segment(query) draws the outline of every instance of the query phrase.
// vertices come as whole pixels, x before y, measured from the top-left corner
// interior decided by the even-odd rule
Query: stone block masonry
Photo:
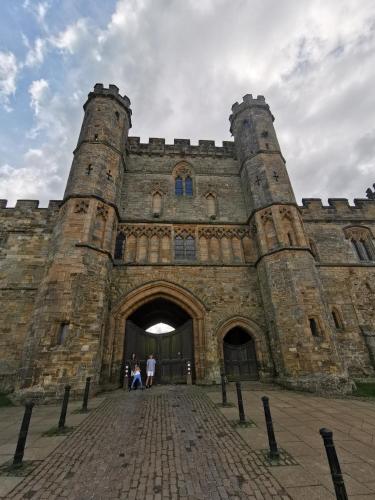
[[[184,350],[194,352],[194,381],[203,384],[219,383],[222,370],[234,377],[257,377],[305,389],[350,392],[353,378],[374,377],[375,299],[375,200],[357,199],[352,206],[344,199],[330,199],[327,207],[318,199],[306,199],[298,207],[274,127],[274,118],[264,97],[247,95],[233,106],[230,124],[234,140],[217,145],[211,140],[201,140],[193,146],[188,139],[176,139],[169,145],[161,138],[150,138],[147,144],[129,135],[132,112],[129,98],[120,94],[117,86],[97,84],[85,103],[83,120],[63,200],[50,202],[48,208],[40,208],[37,200],[19,200],[14,207],[8,207],[6,200],[0,200],[0,390],[17,391],[22,398],[33,394],[41,398],[61,396],[65,383],[72,384],[72,395],[82,393],[87,375],[92,378],[93,391],[120,385],[126,359],[126,320],[148,303],[150,317],[156,317],[155,304],[168,303],[163,319],[178,322],[176,306],[191,319],[192,329],[189,349],[178,347],[177,333],[158,354],[165,366],[183,366]]]

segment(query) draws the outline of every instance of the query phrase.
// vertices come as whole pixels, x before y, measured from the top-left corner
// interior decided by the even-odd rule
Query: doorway
[[[223,340],[223,345],[225,373],[229,380],[258,380],[259,377],[255,345],[254,341],[247,331],[240,327],[235,327],[228,331]]]
[[[121,373],[122,381],[123,377],[125,364],[129,362],[132,352],[136,353],[137,358],[140,362],[142,378],[146,376],[146,364],[149,354],[153,354],[156,360],[155,383],[186,383],[187,377],[187,363],[189,362],[192,369],[192,375],[194,381],[194,356],[193,333],[193,320],[187,312],[175,303],[164,298],[157,298],[142,305],[127,318],[125,327],[124,354]]]

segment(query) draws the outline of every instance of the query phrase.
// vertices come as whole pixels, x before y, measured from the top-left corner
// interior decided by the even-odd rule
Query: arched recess
[[[218,327],[216,335],[218,346],[218,350],[220,358],[220,364],[223,370],[224,366],[224,353],[223,344],[224,338],[228,332],[234,328],[238,327],[246,331],[250,337],[254,340],[257,360],[261,380],[265,374],[269,372],[268,365],[269,365],[268,354],[268,348],[266,344],[266,335],[258,325],[253,321],[247,318],[240,316],[236,316],[226,320]]]
[[[113,308],[110,322],[110,326],[106,351],[106,359],[103,360],[102,373],[102,380],[114,382],[118,380],[124,353],[125,328],[127,318],[141,306],[158,298],[163,298],[178,305],[189,314],[193,322],[194,356],[196,378],[197,382],[202,381],[205,375],[205,346],[204,323],[206,309],[202,302],[194,296],[191,292],[176,284],[164,281],[158,281],[145,284],[133,290],[120,299]]]

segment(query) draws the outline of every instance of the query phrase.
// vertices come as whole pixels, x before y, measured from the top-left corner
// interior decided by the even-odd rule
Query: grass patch
[[[356,382],[357,389],[353,393],[354,395],[364,397],[370,397],[375,398],[375,382]]]
[[[0,393],[0,407],[14,406],[14,405],[10,399],[6,394]]]

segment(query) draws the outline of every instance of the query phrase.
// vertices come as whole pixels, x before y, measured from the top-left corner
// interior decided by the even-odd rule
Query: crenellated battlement
[[[106,89],[102,83],[96,83],[93,91],[88,94],[88,98],[86,102],[83,107],[85,111],[89,102],[95,97],[100,96],[104,96],[109,97],[116,100],[120,104],[123,106],[128,114],[130,125],[131,127],[131,116],[132,112],[130,108],[131,102],[129,98],[125,95],[121,96],[119,92],[119,88],[115,85],[111,84]]]
[[[58,210],[63,202],[62,200],[50,200],[47,207],[39,208],[39,200],[24,200],[26,199],[17,200],[15,206],[11,207],[8,207],[8,200],[4,199],[0,199],[0,209],[6,209],[7,211],[11,210],[17,212],[45,211],[49,211],[54,212]]]
[[[149,138],[149,143],[141,143],[139,137],[129,137],[127,143],[129,152],[135,154],[161,155],[170,154],[202,156],[229,157],[235,157],[234,142],[230,141],[223,141],[221,146],[216,146],[215,141],[211,140],[199,140],[197,145],[191,145],[190,139],[174,139],[174,144],[166,144],[164,138]]]
[[[374,219],[375,215],[375,200],[363,199],[353,199],[354,205],[350,205],[349,200],[345,198],[328,198],[328,205],[323,205],[322,199],[318,198],[302,198],[302,206],[299,207],[304,218],[308,218],[325,219],[329,220],[342,218],[346,219],[350,218],[369,219]]]
[[[236,116],[243,111],[249,108],[255,107],[264,109],[268,111],[274,121],[274,117],[271,112],[269,106],[266,102],[264,96],[258,95],[255,99],[251,94],[247,94],[243,97],[243,101],[241,103],[235,102],[232,106],[232,114],[228,117],[231,124],[231,133],[233,126],[233,122]]]

